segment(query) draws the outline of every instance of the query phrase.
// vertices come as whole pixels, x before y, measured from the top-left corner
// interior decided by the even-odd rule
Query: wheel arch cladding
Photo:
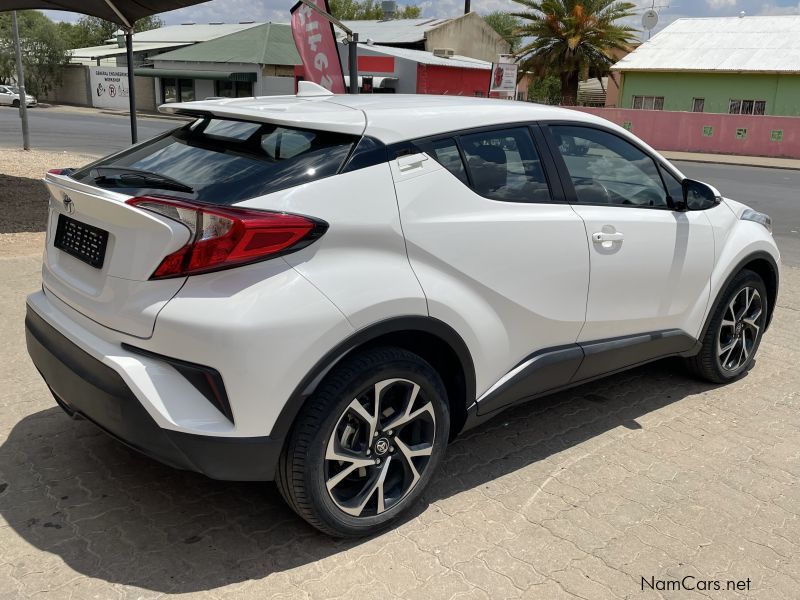
[[[393,346],[405,349],[425,359],[441,376],[447,392],[451,416],[451,438],[461,430],[466,420],[468,406],[476,400],[476,389],[474,365],[466,344],[458,333],[443,321],[430,317],[400,317],[381,321],[359,331],[330,351],[320,360],[295,389],[278,418],[269,436],[287,438],[297,416],[306,402],[330,372],[344,357],[361,350],[382,346]]]
[[[771,257],[765,258],[770,255],[759,255],[759,256],[746,259],[744,264],[736,271],[739,272],[744,269],[750,270],[758,274],[763,280],[767,290],[768,298],[767,316],[766,327],[768,328],[772,319],[776,305],[778,292],[779,280],[779,276],[777,264],[773,261]]]
[[[765,251],[759,251],[744,257],[730,273],[720,287],[716,297],[707,315],[705,323],[698,339],[703,339],[725,291],[736,276],[744,270],[750,270],[758,274],[764,282],[767,289],[768,312],[767,316],[766,327],[769,328],[776,304],[779,286],[779,267],[774,257]]]

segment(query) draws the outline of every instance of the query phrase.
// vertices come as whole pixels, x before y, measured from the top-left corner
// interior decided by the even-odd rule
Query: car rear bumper
[[[26,321],[26,341],[29,354],[59,404],[67,413],[83,416],[110,435],[134,449],[161,462],[177,468],[201,473],[215,479],[245,481],[272,481],[283,441],[268,437],[243,438],[197,435],[161,428],[139,401],[119,373],[86,352],[59,332],[28,306]]]

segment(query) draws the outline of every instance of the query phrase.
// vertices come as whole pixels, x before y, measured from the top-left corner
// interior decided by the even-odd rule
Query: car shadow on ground
[[[0,173],[0,205],[3,209],[0,213],[0,234],[28,232],[45,232],[48,212],[48,192],[42,180],[7,175]]]
[[[286,507],[273,484],[220,482],[165,467],[122,446],[85,421],[72,421],[57,407],[26,416],[14,427],[0,449],[0,515],[26,543],[59,557],[81,575],[166,593],[183,593],[216,588],[295,568],[356,546],[362,542],[335,540],[316,532]],[[657,363],[529,403],[507,411],[485,425],[468,432],[450,446],[441,470],[409,519],[425,511],[431,502],[480,486],[619,427],[639,431],[638,418],[685,398],[713,387],[688,378],[674,361]],[[31,551],[20,539],[3,550],[7,563]],[[531,482],[531,493],[546,482]],[[41,565],[41,558],[23,562]]]

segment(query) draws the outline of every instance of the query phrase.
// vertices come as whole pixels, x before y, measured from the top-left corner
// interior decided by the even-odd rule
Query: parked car
[[[0,105],[7,105],[15,107],[20,107],[20,91],[18,87],[14,85],[0,85]],[[36,106],[37,102],[36,98],[26,93],[26,106],[31,107]]]
[[[768,217],[689,178],[632,134],[602,119],[576,111],[517,102],[441,96],[333,96],[310,84],[296,97],[234,99],[171,104],[162,111],[196,117],[192,123],[76,170],[51,171],[44,180],[52,197],[41,290],[29,296],[26,324],[29,354],[65,412],[85,418],[133,448],[170,465],[227,480],[275,480],[288,504],[312,525],[333,536],[366,536],[391,525],[421,497],[453,437],[515,404],[665,357],[683,357],[693,373],[716,384],[734,381],[750,369],[777,301],[780,259]]]

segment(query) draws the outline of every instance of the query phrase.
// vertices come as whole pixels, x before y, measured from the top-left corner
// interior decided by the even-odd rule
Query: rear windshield
[[[159,189],[158,176],[183,185],[187,189],[169,187],[170,196],[178,193],[206,203],[227,205],[337,174],[358,138],[336,133],[290,128],[277,125],[210,118],[198,120],[184,127],[89,165],[75,172],[72,177],[84,183],[116,190],[133,196]],[[147,177],[116,176],[115,167],[123,174],[125,169],[155,176]]]

